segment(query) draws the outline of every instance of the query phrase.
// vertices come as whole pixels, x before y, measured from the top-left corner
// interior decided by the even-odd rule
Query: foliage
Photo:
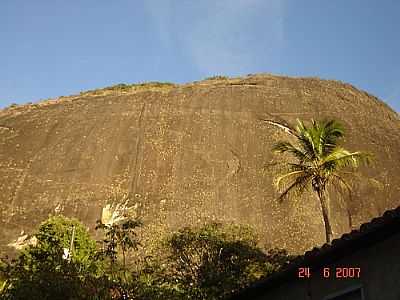
[[[138,227],[142,226],[142,222],[135,217],[135,207],[128,207],[129,200],[125,195],[121,195],[123,203],[118,196],[117,202],[111,203],[105,206],[102,211],[101,219],[97,221],[96,230],[102,230],[104,235],[103,243],[103,247],[98,256],[108,265],[107,272],[107,278],[112,284],[115,299],[127,299],[128,295],[132,294],[132,275],[128,271],[126,265],[126,256],[130,250],[137,250],[140,244],[137,235],[136,231]],[[122,266],[118,259],[122,253]]]
[[[41,224],[36,235],[38,241],[35,246],[27,246],[21,253],[17,260],[0,262],[0,277],[4,286],[0,292],[1,299],[108,299],[112,300],[133,299],[151,300],[164,299],[174,300],[189,299],[221,299],[259,279],[279,269],[291,260],[285,251],[271,250],[265,253],[258,248],[256,236],[249,227],[231,225],[209,224],[199,228],[183,228],[160,241],[158,250],[154,257],[138,256],[136,270],[128,270],[124,260],[122,265],[119,258],[140,245],[136,232],[141,222],[123,215],[124,206],[119,206],[120,212],[111,211],[103,215],[105,223],[98,222],[97,228],[104,231],[103,249],[99,251],[83,226],[76,220],[63,217],[54,217]],[[71,237],[74,236],[74,250],[70,259],[63,258],[64,249],[71,246]]]
[[[233,292],[245,287],[251,283],[277,270],[290,261],[286,251],[271,251],[266,254],[257,247],[255,236],[250,229],[239,226],[223,226],[219,224],[209,224],[199,228],[185,228],[173,234],[163,242],[162,252],[156,261],[149,260],[138,281],[141,285],[141,298],[146,299],[224,299]]]
[[[230,78],[226,76],[216,75],[214,76],[208,77],[204,80],[227,80]]]
[[[319,121],[311,120],[311,126],[307,127],[302,121],[299,120],[295,129],[281,125],[279,126],[294,137],[296,144],[289,141],[280,141],[273,146],[274,151],[280,153],[286,153],[290,154],[294,161],[287,163],[283,174],[276,179],[276,185],[281,191],[280,200],[284,199],[292,193],[299,195],[310,187],[316,194],[320,202],[325,225],[326,242],[330,243],[332,236],[332,231],[329,219],[329,207],[326,199],[327,187],[330,185],[351,191],[350,185],[345,181],[344,176],[343,169],[347,167],[357,168],[362,163],[369,163],[372,155],[358,151],[356,152],[351,152],[340,146],[340,142],[344,135],[344,128],[342,124],[335,120],[329,120]]]
[[[86,229],[76,220],[59,216],[53,217],[41,224],[36,235],[38,242],[36,246],[27,246],[20,254],[17,260],[7,263],[3,269],[7,276],[7,284],[2,295],[2,299],[94,299],[99,295],[103,294],[106,289],[101,290],[102,274],[101,263],[94,258],[96,247],[95,243],[90,237]],[[74,243],[71,259],[66,259],[64,255],[64,249],[70,247],[73,228],[75,228]]]
[[[41,224],[36,235],[39,244],[39,248],[49,253],[53,253],[59,249],[57,248],[70,248],[72,235],[74,235],[72,254],[72,260],[81,264],[85,268],[83,271],[90,267],[90,261],[91,257],[96,250],[96,243],[90,236],[87,229],[76,219],[70,219],[63,216],[56,216],[50,218]]]
[[[8,284],[8,265],[6,259],[0,257],[0,295],[3,293],[6,288]]]
[[[122,251],[123,261],[123,266],[125,270],[126,264],[126,253],[130,250],[137,250],[139,243],[136,232],[135,233],[136,228],[141,226],[143,224],[138,220],[128,219],[120,223],[113,223],[109,225],[106,225],[99,221],[97,223],[96,229],[100,229],[104,231],[105,237],[103,240],[104,247],[102,252],[105,257],[109,258],[112,267],[117,260],[118,248]]]

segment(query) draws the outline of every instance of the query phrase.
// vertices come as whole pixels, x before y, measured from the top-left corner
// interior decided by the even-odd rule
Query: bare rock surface
[[[136,204],[149,232],[154,233],[209,221],[233,222],[252,225],[258,230],[262,243],[268,246],[284,247],[294,252],[300,252],[324,242],[324,230],[319,205],[314,195],[310,193],[295,201],[277,202],[278,195],[273,186],[274,168],[264,167],[274,165],[280,158],[270,152],[272,143],[289,137],[284,132],[261,121],[264,117],[294,124],[297,117],[304,120],[332,117],[344,122],[347,130],[345,145],[350,150],[369,151],[375,155],[376,161],[374,168],[361,168],[360,178],[355,180],[353,200],[335,191],[330,192],[333,228],[336,237],[349,230],[349,214],[354,228],[389,209],[400,205],[400,122],[398,114],[376,98],[348,84],[314,78],[291,78],[264,74],[238,78],[221,78],[181,85],[163,84],[144,84],[122,89],[106,89],[0,110],[0,251],[7,251],[7,246],[18,238],[21,231],[29,232],[48,216],[60,213],[79,218],[92,229],[110,193],[116,188],[130,193],[132,205]]]

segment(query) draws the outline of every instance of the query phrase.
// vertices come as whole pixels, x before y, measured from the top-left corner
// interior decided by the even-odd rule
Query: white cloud
[[[210,75],[227,74],[239,74],[248,72],[254,69],[260,68],[260,64],[270,66],[279,64],[280,53],[284,40],[284,29],[283,25],[284,9],[284,2],[277,0],[232,0],[186,1],[148,1],[147,8],[157,27],[160,40],[168,47],[174,46],[182,49],[201,73]]]

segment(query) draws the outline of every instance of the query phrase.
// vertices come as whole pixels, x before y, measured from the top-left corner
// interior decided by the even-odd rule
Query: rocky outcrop
[[[277,193],[273,188],[274,166],[278,158],[270,152],[272,144],[278,140],[289,137],[286,133],[262,121],[265,117],[281,122],[294,123],[297,117],[303,119],[333,117],[343,122],[347,129],[345,146],[351,150],[368,151],[376,155],[375,167],[361,169],[361,176],[353,181],[355,192],[350,202],[348,196],[334,191],[330,193],[333,227],[336,236],[349,230],[349,214],[354,227],[400,204],[400,122],[398,114],[376,98],[347,84],[313,78],[292,78],[267,75],[254,75],[242,78],[208,80],[182,85],[146,84],[99,90],[23,106],[11,107],[0,111],[0,250],[7,250],[6,245],[16,240],[22,230],[29,233],[33,227],[50,215],[59,213],[78,217],[92,229],[109,195],[118,190],[129,193],[132,205],[136,205],[148,231],[153,232],[210,221],[234,222],[254,225],[259,232],[262,242],[269,246],[285,247],[298,253],[324,241],[323,224],[318,202],[313,194],[305,194],[301,199],[280,203],[276,201]]]

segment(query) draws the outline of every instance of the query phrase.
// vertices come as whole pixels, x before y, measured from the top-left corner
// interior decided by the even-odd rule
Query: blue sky
[[[64,95],[75,94],[85,90],[103,87],[119,83],[129,83],[151,81],[188,82],[215,75],[235,76],[261,72],[294,76],[308,76],[345,81],[371,93],[383,100],[398,112],[400,111],[400,0],[341,0],[331,1],[309,0],[174,0],[118,0],[114,1],[104,0],[0,0],[0,107]]]

